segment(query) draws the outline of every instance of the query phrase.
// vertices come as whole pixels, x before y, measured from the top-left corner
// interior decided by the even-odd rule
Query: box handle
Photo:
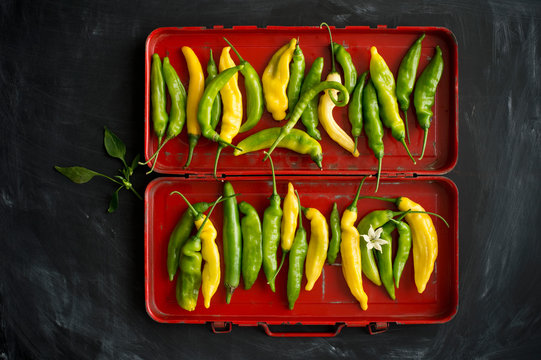
[[[337,336],[346,325],[345,323],[338,323],[334,325],[334,330],[327,332],[296,331],[288,332],[290,331],[282,332],[278,332],[272,331],[267,323],[259,323],[258,325],[262,327],[268,336],[277,337],[332,337]]]
[[[230,322],[219,322],[214,321],[212,322],[211,323],[211,328],[213,332],[213,333],[217,334],[228,333],[232,331],[232,323]]]
[[[373,335],[385,332],[387,331],[389,327],[389,323],[385,322],[373,322],[368,325],[368,331],[370,335]]]

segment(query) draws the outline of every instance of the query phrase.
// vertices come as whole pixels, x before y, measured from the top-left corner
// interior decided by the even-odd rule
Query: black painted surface
[[[181,358],[399,358],[538,358],[541,347],[541,273],[539,269],[541,219],[541,3],[536,1],[438,1],[310,1],[173,1],[169,2],[119,1],[58,2],[5,0],[0,3],[0,108],[1,134],[0,227],[2,231],[0,253],[0,359],[158,359]],[[438,325],[392,326],[388,332],[373,337],[360,328],[345,328],[337,338],[276,339],[266,336],[261,328],[234,328],[230,334],[214,335],[206,325],[161,325],[151,320],[144,309],[143,250],[143,203],[127,192],[121,193],[119,211],[110,215],[105,212],[113,185],[99,178],[84,185],[74,185],[53,170],[53,165],[81,165],[114,175],[120,163],[107,157],[102,146],[103,126],[108,126],[127,143],[129,159],[143,150],[144,42],[148,33],[159,26],[318,25],[322,20],[339,27],[350,25],[410,25],[447,27],[455,33],[459,45],[460,129],[460,156],[456,168],[448,175],[460,190],[460,306],[457,316],[449,323]],[[135,185],[141,193],[149,179],[141,170],[135,176]]]

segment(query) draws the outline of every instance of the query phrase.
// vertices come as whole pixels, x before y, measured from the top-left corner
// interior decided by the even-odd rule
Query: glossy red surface
[[[402,145],[392,138],[388,129],[384,137],[385,154],[382,171],[388,174],[410,174],[437,175],[449,172],[456,165],[458,150],[458,57],[456,40],[448,29],[437,27],[405,27],[391,28],[348,27],[332,30],[334,41],[344,45],[351,54],[359,75],[368,69],[371,46],[376,46],[395,76],[402,58],[410,46],[420,34],[425,33],[418,75],[428,63],[437,44],[443,49],[444,71],[438,87],[434,109],[435,116],[429,132],[427,147],[424,158],[415,165],[409,159]],[[145,99],[145,155],[147,160],[157,149],[157,138],[153,133],[149,119],[150,101],[149,90],[150,62],[153,52],[163,57],[168,55],[186,88],[189,80],[186,63],[181,51],[182,46],[192,47],[205,70],[209,57],[209,49],[213,50],[216,63],[223,47],[227,45],[223,39],[224,35],[233,43],[245,60],[249,61],[260,75],[274,52],[293,37],[298,38],[306,60],[306,73],[316,57],[322,56],[325,60],[323,79],[330,70],[330,50],[327,30],[316,27],[234,27],[228,30],[218,26],[212,29],[198,28],[158,28],[149,35],[146,44]],[[355,158],[328,137],[323,128],[318,126],[322,134],[323,170],[319,170],[307,155],[301,155],[285,149],[276,149],[273,154],[277,174],[358,175],[377,172],[377,162],[367,144],[364,132],[359,140],[359,157]],[[201,137],[189,169],[183,170],[188,148],[187,132],[185,127],[181,134],[166,145],[158,158],[154,171],[167,174],[211,174],[217,146],[217,144]],[[218,168],[218,174],[241,175],[268,174],[268,164],[262,162],[263,154],[258,152],[235,157],[231,148],[226,148],[222,153]],[[415,158],[419,157],[422,146],[423,132],[417,124],[412,102],[408,115],[411,142],[409,146]],[[264,128],[283,125],[286,121],[276,122],[266,110],[261,120],[255,128],[234,138],[233,144]],[[349,133],[351,128],[348,121],[346,108],[335,108],[334,116],[338,123]],[[240,89],[244,95],[243,77],[239,76]],[[295,127],[304,129],[300,121]]]
[[[325,265],[321,276],[311,292],[304,291],[305,278],[300,296],[293,311],[288,309],[286,292],[287,262],[277,278],[275,294],[269,288],[262,270],[252,289],[244,290],[241,285],[233,294],[230,305],[225,303],[225,290],[222,284],[213,299],[209,309],[205,309],[200,293],[197,309],[191,313],[177,306],[175,295],[175,281],[169,282],[166,267],[167,244],[172,230],[187,207],[179,195],[168,195],[173,191],[180,191],[192,202],[215,200],[222,192],[223,183],[208,177],[201,179],[174,177],[163,177],[150,182],[145,195],[145,283],[146,305],[149,315],[158,322],[181,323],[230,322],[241,325],[256,325],[262,322],[270,325],[287,324],[321,325],[343,323],[349,326],[363,326],[375,322],[418,323],[434,323],[449,321],[457,311],[458,303],[458,192],[456,186],[447,178],[427,176],[413,178],[383,179],[377,195],[389,197],[406,196],[419,203],[427,210],[440,214],[449,222],[449,228],[440,220],[434,219],[439,241],[439,252],[434,271],[424,293],[418,295],[413,279],[413,266],[411,254],[406,266],[394,301],[389,298],[383,286],[375,286],[363,276],[363,286],[369,297],[368,311],[363,311],[351,294],[343,278],[339,256],[335,265]],[[333,203],[337,202],[340,214],[351,202],[361,177],[319,176],[300,176],[296,177],[279,177],[277,183],[278,192],[283,198],[287,191],[287,182],[291,181],[300,194],[302,206],[318,208],[328,219]],[[268,198],[272,191],[271,176],[244,176],[230,179],[236,192],[241,194],[237,201],[248,201],[257,209],[260,216],[268,205]],[[376,200],[363,199],[358,202],[358,220],[372,210],[388,208],[393,209],[393,204]],[[218,230],[218,247],[222,250],[222,206],[218,205],[210,218]],[[361,195],[374,195],[375,185],[374,179],[366,179]],[[303,216],[303,224],[310,237],[310,223]]]

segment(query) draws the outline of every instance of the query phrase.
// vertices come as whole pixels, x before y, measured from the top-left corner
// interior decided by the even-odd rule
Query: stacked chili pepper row
[[[204,79],[202,67],[193,50],[185,46],[181,48],[187,62],[190,79],[187,95],[176,73],[166,57],[162,66],[158,54],[153,55],[151,78],[152,115],[155,133],[159,140],[159,148],[147,163],[155,159],[166,142],[179,134],[187,117],[189,151],[185,169],[190,164],[194,149],[201,134],[207,138],[219,143],[214,166],[214,176],[222,149],[227,146],[235,147],[235,156],[267,148],[269,156],[276,147],[282,147],[304,154],[308,154],[321,169],[322,163],[321,135],[317,129],[319,122],[331,138],[355,157],[359,156],[357,142],[364,126],[369,145],[378,160],[378,187],[383,155],[383,125],[391,130],[392,136],[403,145],[411,159],[415,162],[404,139],[410,139],[406,120],[412,91],[418,122],[425,133],[421,158],[424,154],[428,132],[433,116],[432,108],[434,104],[436,91],[443,69],[443,60],[441,50],[437,45],[435,55],[416,82],[416,76],[424,34],[413,44],[404,57],[398,71],[396,83],[394,76],[375,47],[371,47],[370,68],[359,77],[350,55],[341,44],[333,42],[329,26],[323,23],[329,30],[332,68],[325,81],[321,81],[324,60],[317,57],[305,78],[305,60],[301,49],[296,39],[292,39],[274,54],[265,69],[261,79],[249,62],[245,61],[228,40],[223,38],[231,46],[223,48],[219,63],[219,74],[211,52],[207,68],[208,78]],[[289,120],[284,126],[265,129],[246,138],[236,146],[231,143],[237,134],[250,130],[259,122],[265,107],[276,121]],[[337,123],[333,117],[334,106],[346,106],[349,102],[348,113],[353,139]],[[241,125],[243,117],[242,95],[238,85],[238,71],[243,75],[246,92],[247,113],[245,122]],[[169,116],[166,111],[165,83],[171,96],[171,108]],[[344,86],[335,65],[335,57],[342,68],[344,75]],[[229,53],[232,47],[241,63],[236,66]],[[307,132],[294,128],[299,119],[303,122]],[[219,135],[215,130],[221,117],[222,122]],[[399,113],[399,105],[405,116],[406,126]],[[318,103],[317,94],[324,92]],[[167,128],[166,140],[161,141]]]
[[[302,207],[298,192],[290,181],[282,208],[282,199],[277,192],[273,164],[270,158],[273,181],[273,188],[269,205],[265,210],[261,221],[255,208],[245,200],[237,204],[236,195],[231,182],[225,182],[222,195],[213,203],[224,202],[223,230],[224,285],[226,289],[226,302],[230,303],[233,292],[239,285],[242,276],[245,289],[250,289],[256,280],[262,267],[270,289],[275,292],[275,280],[287,256],[289,263],[287,282],[287,296],[289,308],[293,309],[301,290],[302,281],[306,278],[305,290],[310,291],[320,277],[326,259],[329,264],[334,264],[340,251],[343,275],[352,294],[359,302],[364,311],[368,306],[368,297],[363,289],[362,274],[379,287],[382,283],[391,298],[395,300],[395,285],[398,289],[401,275],[412,247],[416,287],[419,293],[423,292],[433,270],[437,255],[437,233],[429,214],[420,205],[405,197],[393,199],[365,196],[361,198],[373,198],[394,202],[400,211],[378,210],[370,212],[355,225],[357,218],[357,205],[364,180],[360,184],[354,199],[343,213],[341,219],[335,202],[330,217],[330,226],[323,214],[315,208]],[[203,293],[205,307],[210,307],[210,301],[220,282],[220,256],[215,240],[218,233],[209,219],[202,214],[212,205],[208,203],[197,203],[192,206],[181,193],[175,192],[182,196],[190,207],[182,216],[170,237],[168,247],[167,268],[171,282],[179,268],[180,272],[177,281],[177,301],[182,308],[191,311],[195,309],[200,286]],[[392,233],[396,227],[399,234],[397,251],[393,262]],[[303,226],[301,211],[310,222],[311,236],[309,243]],[[196,236],[189,237],[194,226],[198,228]],[[279,265],[277,255],[280,245],[282,257]],[[244,215],[241,220],[239,213]]]

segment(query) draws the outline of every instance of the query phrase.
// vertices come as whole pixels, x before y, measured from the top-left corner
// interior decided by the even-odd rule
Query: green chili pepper
[[[383,284],[387,292],[393,301],[396,299],[395,292],[393,276],[392,259],[392,232],[395,228],[395,225],[389,221],[381,227],[382,229],[380,238],[388,242],[385,244],[381,245],[381,251],[376,251],[377,258],[380,277]]]
[[[152,118],[154,131],[158,139],[158,144],[160,144],[167,128],[168,116],[166,109],[166,91],[164,78],[163,76],[162,63],[159,55],[155,53],[152,57],[151,74],[150,73],[151,88]]]
[[[364,86],[368,71],[367,71],[362,74],[353,90],[350,101],[348,107],[348,117],[352,127],[352,135],[354,138],[355,144],[355,148],[357,148],[358,142],[358,138],[362,132],[363,122],[363,116],[362,99]]]
[[[317,140],[321,140],[321,135],[317,128],[318,124],[318,97],[313,97],[306,105],[306,107],[301,116],[301,120],[308,134],[313,138]],[[324,57],[317,57],[314,61],[302,84],[300,96],[301,97],[312,87],[320,83],[324,64]]]
[[[240,64],[236,66],[225,70],[218,74],[208,85],[205,89],[199,103],[198,110],[197,119],[201,129],[201,133],[207,138],[220,144],[225,146],[237,147],[221,138],[219,134],[211,127],[212,113],[212,107],[218,93],[232,77],[236,73],[246,65]]]
[[[229,305],[233,291],[238,287],[240,282],[241,270],[242,248],[242,236],[240,222],[239,210],[237,205],[237,201],[234,196],[224,201],[223,220],[223,245],[225,272],[224,283],[226,290],[226,301]],[[224,184],[223,194],[227,197],[231,196],[235,194],[232,184],[227,180]]]
[[[377,177],[376,192],[378,191],[382,164],[382,159],[384,155],[384,142],[383,144],[384,129],[379,116],[379,107],[376,92],[371,80],[369,80],[363,92],[362,100],[363,104],[363,114],[364,128],[368,141],[368,145],[372,150],[378,162],[378,170]]]
[[[337,208],[337,204],[338,203],[334,202],[330,217],[330,221],[331,239],[329,245],[327,256],[327,260],[329,264],[334,264],[340,248],[341,234],[341,229],[340,216]]]
[[[219,122],[221,116],[222,106],[220,93],[218,92],[214,101],[212,105],[211,115],[211,119],[210,124],[212,129],[216,129],[217,125]],[[213,58],[213,52],[210,48],[210,55],[209,60],[207,66],[207,73],[208,75],[205,81],[205,87],[217,76],[218,72],[218,68]]]
[[[343,97],[341,101],[336,99],[331,98],[335,105],[341,107],[346,106],[349,101],[349,94],[344,86],[338,82],[334,81],[323,81],[311,88],[303,94],[297,103],[290,118],[286,124],[281,127],[280,135],[276,139],[268,151],[264,159],[265,160],[269,157],[272,152],[281,141],[293,128],[306,108],[309,101],[315,97],[322,91],[329,89],[334,89],[339,91],[340,93],[339,97]]]
[[[299,210],[298,214],[299,218],[298,222],[298,226],[292,246],[289,253],[289,265],[287,283],[287,294],[289,309],[293,311],[295,303],[299,296],[302,283],[304,264],[306,258],[308,246],[306,232],[302,224],[302,215],[300,198],[296,189],[295,191],[299,205]]]
[[[161,143],[155,153],[145,162],[140,164],[145,165],[154,159],[153,165],[147,174],[152,172],[157,162],[157,158],[161,150],[167,142],[180,134],[186,121],[186,91],[177,73],[171,64],[168,57],[165,57],[163,61],[163,75],[171,100],[171,104],[167,128],[166,137],[164,141],[159,140]]]
[[[410,140],[407,115],[410,103],[410,96],[413,90],[414,86],[421,53],[421,44],[426,34],[422,34],[409,49],[400,64],[397,76],[396,89],[396,94],[400,107],[404,114],[406,134],[409,144]]]
[[[408,211],[398,219],[393,219],[389,220],[394,223],[399,235],[397,243],[397,249],[395,257],[393,264],[393,275],[395,282],[397,288],[399,288],[399,282],[405,265],[409,256],[412,244],[412,237],[411,230],[408,224],[404,221],[400,221],[409,211]]]
[[[242,275],[245,289],[249,290],[257,279],[262,263],[262,231],[260,219],[256,210],[254,207],[245,201],[244,201],[239,204],[239,211],[245,215],[241,220],[241,226],[243,247],[242,254]]]
[[[311,158],[321,170],[323,156],[321,146],[318,141],[311,137],[303,131],[298,129],[292,129],[290,133],[285,136],[276,147],[282,148],[286,148],[301,154],[309,154]],[[280,127],[274,127],[265,129],[253,134],[239,142],[237,146],[243,150],[234,150],[235,156],[268,148],[273,144],[275,140],[280,134]]]
[[[427,140],[428,130],[431,124],[433,117],[432,107],[434,106],[437,87],[442,75],[444,63],[443,62],[442,52],[439,46],[436,45],[435,54],[429,63],[419,77],[415,86],[414,95],[414,104],[417,116],[417,120],[420,126],[424,131],[424,136],[422,152],[419,161],[423,158]]]
[[[297,43],[290,66],[290,77],[287,88],[288,106],[288,115],[292,112],[295,106],[299,99],[305,70],[305,59],[303,53],[301,49]]]
[[[261,118],[264,110],[264,100],[262,84],[258,74],[251,64],[243,59],[233,45],[224,37],[224,39],[231,47],[239,59],[240,60],[240,64],[245,66],[240,71],[246,81],[244,81],[246,96],[247,119],[241,126],[238,133],[243,133],[255,127]]]
[[[387,128],[391,129],[392,135],[397,141],[401,142],[414,164],[417,163],[412,156],[405,141],[405,126],[403,121],[400,117],[398,103],[396,96],[396,89],[394,77],[383,58],[378,53],[376,47],[372,46],[371,49],[370,72],[371,78],[377,93],[378,100],[380,108],[382,122]]]
[[[202,280],[202,256],[200,252],[202,246],[200,236],[205,225],[216,205],[221,198],[221,195],[214,203],[207,216],[196,234],[188,239],[181,249],[181,254],[179,262],[180,266],[180,273],[177,279],[176,294],[177,302],[184,310],[192,311],[195,309]]]
[[[168,245],[167,266],[170,281],[172,281],[179,267],[180,252],[184,244],[189,237],[194,227],[194,216],[192,211],[188,209],[182,215],[170,236]],[[204,202],[200,202],[193,205],[197,212],[202,212],[207,211],[211,204]]]
[[[332,45],[336,60],[341,66],[344,76],[344,85],[350,94],[352,93],[356,85],[357,81],[357,72],[356,70],[350,54],[343,46],[333,41]]]
[[[278,267],[276,255],[280,243],[281,229],[281,221],[283,212],[280,206],[281,204],[281,198],[277,192],[276,183],[272,158],[269,157],[271,165],[273,186],[273,192],[270,198],[270,204],[265,210],[263,218],[262,236],[263,250],[263,268],[270,287],[273,292],[275,292],[275,280],[274,278]]]

